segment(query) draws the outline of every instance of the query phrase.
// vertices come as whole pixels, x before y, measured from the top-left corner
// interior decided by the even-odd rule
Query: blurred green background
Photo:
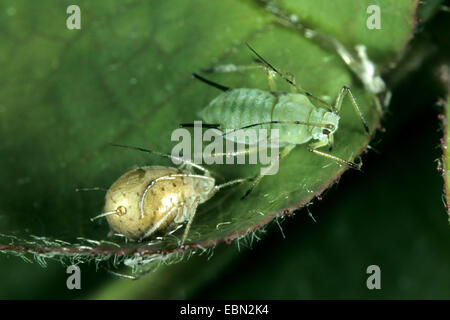
[[[442,30],[449,30],[449,13],[439,9],[440,1],[430,1],[421,8],[422,18],[399,66],[385,75],[394,94],[389,110],[382,122],[385,132],[379,132],[371,144],[375,150],[364,156],[364,173],[346,172],[339,183],[328,190],[321,200],[307,208],[318,222],[311,220],[305,208],[281,222],[282,233],[277,224],[271,223],[261,241],[254,242],[251,249],[242,242],[239,251],[235,243],[217,245],[212,256],[198,255],[180,263],[162,267],[137,281],[116,278],[91,263],[82,264],[82,290],[67,290],[65,267],[58,262],[49,260],[46,268],[25,262],[19,257],[0,254],[0,299],[104,298],[139,299],[202,298],[213,299],[450,299],[450,229],[442,198],[443,181],[434,161],[441,157],[439,141],[443,134],[437,115],[442,112],[436,101],[447,94],[439,81],[439,67],[449,59],[449,39]],[[99,183],[90,170],[97,165],[102,174],[108,174],[109,166],[104,167],[95,157],[102,152],[95,143],[113,136],[115,123],[102,124],[102,114],[110,112],[128,112],[119,107],[128,102],[120,99],[128,95],[133,97],[133,104],[163,101],[171,88],[162,89],[159,96],[135,96],[133,90],[121,88],[121,78],[98,78],[97,66],[91,62],[88,54],[82,62],[70,55],[70,45],[78,36],[88,52],[97,52],[77,32],[69,33],[59,26],[67,18],[63,10],[69,3],[18,1],[3,1],[0,7],[1,70],[0,130],[3,139],[0,148],[3,181],[0,223],[15,222],[14,209],[21,218],[20,225],[36,224],[35,214],[26,219],[22,213],[34,207],[35,212],[66,205],[77,206],[71,210],[86,210],[77,200],[48,197],[54,187],[65,188],[66,195],[73,191],[72,174]],[[84,28],[115,18],[114,33],[100,27],[95,42],[102,49],[112,43],[115,33],[128,34],[142,23],[143,29],[148,27],[144,20],[157,14],[149,8],[144,12],[130,0],[121,12],[112,2],[104,1],[98,8],[92,4],[86,12]],[[70,147],[73,136],[81,133],[72,121],[84,118],[71,109],[58,110],[57,115],[53,109],[33,109],[32,100],[69,105],[75,97],[78,103],[98,101],[97,109],[85,111],[96,119],[99,128],[112,127],[111,132],[91,130],[80,141],[86,141],[85,149],[91,148],[99,150],[88,158],[75,154],[78,149]],[[369,291],[366,286],[366,267],[373,264],[381,266],[381,290]],[[117,64],[126,63],[139,74],[146,72],[140,65],[143,61],[142,53],[149,48],[142,47],[140,54],[123,63],[117,51]],[[64,161],[52,162],[51,155],[62,152],[66,158],[81,157],[74,167],[64,166]],[[145,110],[139,109],[136,113],[130,112],[124,122],[138,122],[133,129],[138,132],[146,126],[138,121]],[[164,82],[165,71],[148,77],[148,82],[137,86],[154,86]],[[20,187],[24,169],[34,177],[33,187]],[[48,188],[48,174],[61,172],[58,164],[67,172]],[[153,24],[153,29],[171,29],[177,18],[169,15],[164,25]],[[189,48],[168,42],[180,52],[178,59],[189,59]],[[46,216],[58,221],[65,219],[64,213],[55,211]],[[56,84],[68,86],[67,92],[53,95]],[[90,79],[104,89],[101,96],[85,79]],[[85,201],[101,203],[98,195],[83,195]],[[57,71],[53,63],[71,67],[65,73]],[[220,37],[227,30],[216,30],[212,24],[210,32]],[[58,15],[62,12],[61,21],[48,21],[45,17]],[[12,123],[2,112],[13,112],[17,116]],[[19,198],[36,199],[36,203],[20,203]],[[250,17],[249,24],[263,23],[257,17]],[[179,1],[168,2],[165,14]],[[12,23],[10,19],[17,14],[22,20]],[[64,137],[64,144],[55,139],[59,134]],[[70,124],[71,132],[65,132],[65,124]],[[107,92],[111,85],[119,92]],[[89,145],[89,136],[98,135]],[[135,37],[149,36],[143,31]],[[43,128],[55,128],[51,131],[42,132]],[[18,184],[13,188],[6,187],[11,183]],[[374,1],[383,7],[383,1]],[[130,47],[134,38],[130,36]]]

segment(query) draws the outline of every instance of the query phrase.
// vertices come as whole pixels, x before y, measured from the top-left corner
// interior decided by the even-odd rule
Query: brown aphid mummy
[[[142,240],[151,236],[156,232],[176,229],[182,224],[187,223],[181,242],[181,247],[187,237],[198,206],[208,200],[219,190],[224,187],[241,183],[250,179],[238,179],[219,185],[215,185],[215,179],[209,175],[209,171],[204,168],[183,159],[183,163],[203,171],[204,175],[195,174],[190,171],[170,167],[154,166],[146,166],[132,170],[124,174],[116,180],[106,193],[104,212],[90,220],[106,217],[112,232],[123,236],[131,240]],[[176,158],[171,156],[141,148],[127,147],[142,151],[152,153],[171,158]]]
[[[211,198],[216,193],[215,179],[208,176],[196,175],[189,172],[170,167],[152,166],[146,166],[127,172],[114,182],[106,194],[104,211],[111,230],[133,240],[141,240],[150,236],[158,231],[165,230],[180,224],[191,221],[197,210],[197,206]],[[181,241],[184,242],[186,234]]]

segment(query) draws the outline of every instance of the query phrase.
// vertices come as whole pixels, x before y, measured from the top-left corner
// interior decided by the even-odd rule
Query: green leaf
[[[108,228],[105,221],[91,223],[90,218],[102,212],[103,198],[101,192],[74,192],[79,187],[109,187],[116,178],[136,165],[173,165],[164,159],[111,147],[110,142],[145,147],[168,153],[176,143],[170,141],[171,133],[181,123],[198,119],[197,114],[219,92],[191,79],[190,74],[217,64],[250,64],[254,58],[243,43],[248,42],[266,59],[281,69],[291,72],[302,87],[332,104],[343,84],[350,86],[373,133],[382,115],[377,108],[385,91],[373,89],[373,81],[378,74],[369,75],[353,46],[365,45],[370,60],[384,64],[394,61],[406,45],[413,31],[416,1],[382,2],[382,30],[368,30],[365,23],[369,1],[345,1],[338,8],[324,1],[302,1],[302,7],[295,1],[282,1],[274,3],[288,18],[274,14],[273,6],[266,8],[267,3],[259,1],[231,1],[212,2],[207,0],[154,2],[138,1],[78,1],[82,14],[82,30],[67,30],[65,24],[67,3],[47,0],[32,4],[28,1],[3,1],[0,5],[1,19],[0,82],[0,131],[4,137],[0,150],[2,157],[0,213],[0,251],[22,255],[30,252],[43,264],[46,258],[68,258],[75,262],[90,260],[102,261],[114,256],[118,262],[125,260],[139,269],[150,255],[155,260],[176,259],[178,248],[176,236],[140,244],[107,237]],[[312,154],[301,144],[280,165],[279,174],[266,177],[246,200],[239,200],[249,185],[224,190],[199,208],[187,244],[190,249],[201,248],[250,235],[250,241],[258,236],[252,231],[261,230],[270,221],[307,204],[337,180],[347,168]],[[347,98],[342,108],[342,119],[335,140],[334,155],[347,159],[360,155],[367,147],[369,140]],[[243,74],[216,74],[211,79],[229,86],[269,89],[264,73],[257,70]],[[258,166],[242,165],[211,166],[219,183],[260,172]],[[306,26],[319,35],[307,38]],[[289,90],[287,84],[281,84],[280,89]],[[351,57],[347,65],[341,57]],[[349,50],[337,53],[337,48]]]
[[[347,1],[343,2],[322,0],[314,1],[302,1],[280,0],[280,5],[291,11],[299,21],[308,26],[319,29],[326,34],[336,38],[347,47],[351,48],[358,44],[364,44],[371,59],[378,64],[382,65],[393,62],[403,50],[412,33],[415,22],[414,15],[417,8],[417,1]],[[368,18],[374,14],[374,9],[369,9],[369,6],[377,6],[380,11],[380,29],[370,29],[366,26]],[[398,18],[401,13],[405,14],[405,19]]]

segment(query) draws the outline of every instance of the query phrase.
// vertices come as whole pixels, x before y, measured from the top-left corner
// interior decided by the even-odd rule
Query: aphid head
[[[202,203],[206,201],[211,198],[214,194],[216,190],[215,187],[215,179],[211,177],[206,177],[204,178],[196,178],[194,182],[195,190],[195,191],[200,198],[200,203]]]
[[[316,128],[313,132],[313,138],[319,140],[327,140],[329,136],[334,134],[338,128],[340,118],[338,114],[331,112],[325,112],[322,119],[321,123],[325,126]]]

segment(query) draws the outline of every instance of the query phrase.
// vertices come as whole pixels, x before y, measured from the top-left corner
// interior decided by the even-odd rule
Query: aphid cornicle
[[[183,245],[187,237],[198,206],[211,198],[221,188],[246,181],[248,179],[236,179],[220,185],[215,185],[215,179],[209,175],[209,171],[202,167],[188,161],[146,149],[122,146],[156,154],[170,158],[175,158],[182,161],[189,166],[193,166],[203,171],[205,175],[198,175],[189,170],[184,170],[171,167],[153,166],[141,167],[127,172],[117,179],[108,190],[105,197],[104,213],[92,218],[92,220],[105,216],[112,232],[124,236],[128,239],[135,240],[142,240],[159,231],[172,230],[183,224],[187,224],[179,245]]]
[[[215,127],[221,131],[232,130],[223,134],[224,138],[246,144],[257,145],[259,141],[251,141],[248,136],[242,135],[237,137],[228,134],[241,130],[245,130],[254,127],[280,130],[278,145],[285,148],[280,152],[280,158],[285,157],[295,146],[314,141],[307,146],[309,151],[355,169],[359,170],[362,164],[361,162],[357,164],[316,149],[327,146],[331,149],[334,141],[334,135],[338,128],[340,118],[339,114],[344,96],[348,94],[353,106],[361,121],[367,134],[369,133],[369,128],[349,88],[344,85],[338,94],[334,106],[306,91],[296,84],[293,76],[279,71],[265,60],[252,48],[247,44],[249,48],[256,56],[260,64],[252,66],[223,65],[214,67],[204,72],[226,72],[243,71],[255,68],[263,68],[267,73],[271,90],[269,91],[254,88],[229,88],[206,79],[196,74],[192,75],[197,79],[223,91],[220,95],[211,101],[199,114],[208,127]],[[288,83],[293,89],[291,93],[277,91],[273,79],[277,75]],[[261,174],[255,181],[244,197],[249,194],[261,179]],[[324,107],[316,107],[311,101],[312,100]],[[182,124],[181,126],[189,127],[193,124]],[[253,152],[249,147],[244,153]]]

